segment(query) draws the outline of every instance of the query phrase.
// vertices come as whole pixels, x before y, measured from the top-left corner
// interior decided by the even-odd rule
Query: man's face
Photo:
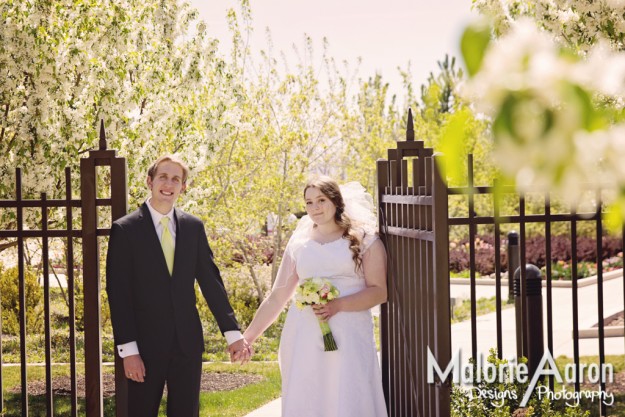
[[[186,188],[186,184],[183,183],[183,170],[181,166],[171,161],[164,161],[159,164],[153,178],[147,177],[147,182],[152,194],[152,198],[151,203],[154,208],[169,211],[176,201],[178,197]]]

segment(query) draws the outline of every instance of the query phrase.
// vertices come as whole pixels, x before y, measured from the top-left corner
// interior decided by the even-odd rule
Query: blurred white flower
[[[612,51],[607,41],[602,41],[597,44],[589,53],[586,58],[572,67],[571,74],[571,79],[581,85],[584,85],[606,95],[620,98],[625,97],[625,53]]]
[[[521,191],[558,191],[571,203],[579,202],[587,186],[598,188],[605,186],[625,187],[625,127],[618,126],[602,128],[601,109],[592,102],[597,95],[611,99],[622,107],[625,95],[625,53],[614,51],[609,41],[598,42],[583,58],[566,51],[546,32],[527,19],[520,19],[510,24],[510,31],[493,42],[486,52],[479,72],[463,86],[463,90],[479,109],[492,117],[496,145],[494,155],[502,170],[513,178]],[[553,1],[543,1],[539,3],[545,10],[558,9]],[[560,17],[574,22],[574,11],[560,11]],[[586,5],[584,10],[589,13],[598,11],[599,5]],[[577,7],[575,13],[583,13]]]
[[[616,9],[625,7],[625,0],[606,0],[607,5],[611,7],[612,8]]]

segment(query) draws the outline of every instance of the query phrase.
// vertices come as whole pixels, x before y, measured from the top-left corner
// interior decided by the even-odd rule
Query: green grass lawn
[[[465,299],[458,305],[453,307],[451,313],[452,313],[451,322],[456,323],[471,319],[471,299]],[[496,311],[496,297],[492,297],[488,298],[479,298],[476,302],[476,306],[477,316],[487,314]],[[508,304],[504,296],[502,296],[501,308],[504,309],[510,308],[514,306],[514,304]]]
[[[258,374],[265,378],[261,381],[235,390],[218,392],[202,393],[200,398],[201,406],[200,416],[221,417],[232,417],[243,416],[264,404],[280,396],[280,389],[281,385],[278,365],[274,362],[253,362],[242,366],[237,364],[219,363],[204,364],[204,372],[238,372]],[[4,395],[5,401],[2,417],[17,417],[22,415],[21,406],[21,394],[8,392],[11,388],[20,386],[20,366],[3,368]],[[29,416],[40,416],[46,414],[45,395],[37,396],[29,395]],[[54,398],[54,415],[70,415],[70,397],[57,395]],[[45,381],[45,368],[38,366],[32,366],[28,368],[28,381]],[[104,416],[115,416],[115,406],[114,397],[104,399]],[[69,366],[65,365],[53,366],[53,376],[69,375]],[[79,413],[84,414],[84,399],[78,399]],[[166,399],[163,401],[159,416],[165,416]],[[104,372],[113,372],[112,367],[103,367]],[[82,374],[84,372],[82,368],[77,371]]]

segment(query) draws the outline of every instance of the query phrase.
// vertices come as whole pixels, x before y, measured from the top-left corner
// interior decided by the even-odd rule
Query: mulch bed
[[[621,371],[623,372],[615,373],[614,378],[614,383],[606,383],[606,390],[613,393],[618,394],[625,394],[625,371]]]
[[[243,373],[229,373],[207,372],[202,374],[201,387],[201,392],[212,392],[233,390],[244,386],[262,381],[264,377],[259,375]],[[53,377],[53,389],[54,395],[71,395],[71,379],[67,376]],[[102,375],[103,385],[103,394],[105,398],[115,395],[114,375],[106,373]],[[46,394],[46,386],[45,381],[33,381],[28,384],[28,394],[37,396]],[[77,376],[77,386],[78,396],[82,398],[85,396],[85,383],[84,376]],[[10,393],[20,393],[22,387],[18,386],[8,390]]]
[[[614,379],[613,383],[606,382],[606,387],[605,388],[607,392],[612,393],[616,395],[625,394],[625,370],[614,374]],[[593,385],[586,383],[580,385],[581,390],[595,390],[595,391],[599,389],[597,384]]]

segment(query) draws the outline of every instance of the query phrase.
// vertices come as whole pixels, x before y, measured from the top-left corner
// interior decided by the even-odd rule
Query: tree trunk
[[[247,255],[245,246],[242,242],[238,242],[237,245],[241,251],[244,261],[247,266],[257,291],[258,297],[260,304],[264,299],[264,293],[258,277],[255,272],[254,268]]]

